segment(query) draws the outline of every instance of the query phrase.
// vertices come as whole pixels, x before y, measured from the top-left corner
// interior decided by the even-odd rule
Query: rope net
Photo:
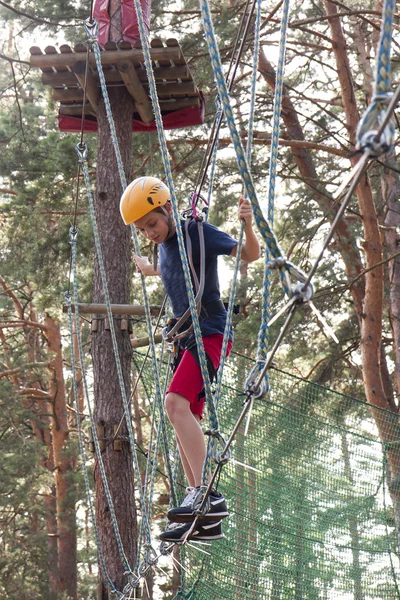
[[[379,438],[370,407],[363,402],[272,368],[270,372],[270,393],[255,402],[248,434],[244,437],[245,423],[239,431],[232,449],[232,461],[223,467],[219,487],[229,503],[230,517],[223,521],[224,539],[200,546],[209,556],[188,545],[180,549],[180,561],[186,570],[181,570],[181,588],[173,598],[233,600],[252,599],[320,599],[367,600],[400,598],[396,575],[399,571],[394,523],[394,513],[386,479],[386,454],[397,451],[392,444],[387,452]],[[243,401],[240,391],[244,374],[252,365],[246,357],[235,356],[226,369],[219,407],[220,430],[226,438],[234,426]],[[388,439],[399,439],[397,421],[392,413],[380,410],[379,417],[387,426]],[[153,377],[150,366],[142,375],[143,383],[151,398]]]

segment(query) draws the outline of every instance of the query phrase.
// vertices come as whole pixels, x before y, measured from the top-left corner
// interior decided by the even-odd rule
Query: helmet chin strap
[[[166,239],[169,239],[173,230],[174,224],[174,220],[172,214],[168,212],[166,208],[162,207],[164,211],[164,214],[167,218],[167,227],[168,227]],[[158,248],[157,244],[154,244],[153,253],[153,267],[155,271],[157,270],[158,262]]]

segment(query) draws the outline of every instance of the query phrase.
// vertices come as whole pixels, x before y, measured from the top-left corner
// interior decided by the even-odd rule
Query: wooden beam
[[[140,305],[111,304],[111,310],[113,315],[128,315],[145,316],[145,307]],[[80,314],[107,314],[107,308],[105,304],[97,304],[93,303],[89,304],[85,303],[78,303],[78,309]],[[151,314],[158,317],[161,307],[153,304],[150,308]],[[65,302],[63,305],[63,312],[68,312],[68,306]],[[74,305],[72,305],[72,312],[74,312]]]
[[[88,69],[86,74],[86,62],[83,61],[75,63],[73,67],[73,71],[83,91],[86,83],[86,96],[94,110],[97,114],[98,107],[98,103],[99,89],[92,72]]]
[[[70,104],[62,104],[60,105],[59,112],[60,115],[71,116],[81,116],[83,108],[82,106],[82,102],[78,103]],[[96,114],[90,104],[85,105],[85,114],[89,115],[96,116]]]
[[[184,98],[177,100],[169,99],[164,101],[161,98],[159,103],[162,113],[169,112],[191,107],[198,107],[200,104],[200,99],[197,97],[193,97],[189,98]],[[82,112],[82,97],[80,101],[69,104],[61,104],[59,110],[60,115],[71,116],[81,116]],[[85,113],[96,116],[89,103],[87,104],[85,109]]]
[[[122,61],[117,63],[117,66],[123,80],[130,94],[135,101],[136,109],[144,123],[149,123],[154,120],[154,116],[151,102],[141,83],[134,67],[130,61]]]
[[[82,61],[82,53],[61,54],[34,54],[31,49],[30,63],[32,67],[46,68],[51,67],[72,67],[78,61]],[[144,62],[143,51],[138,49],[133,49],[129,50],[121,50],[103,51],[101,54],[101,65],[112,65],[125,60],[131,61],[134,65],[138,65]],[[152,61],[180,61],[183,56],[180,47],[155,47],[150,50]],[[96,65],[95,57],[93,53],[89,53],[89,64],[93,69]]]
[[[154,73],[156,81],[164,80],[168,82],[180,80],[191,81],[190,73],[188,68],[185,64],[184,66],[164,68],[158,67],[154,68]],[[73,87],[76,83],[76,78],[73,72],[56,73],[49,69],[49,72],[43,72],[41,78],[43,85],[49,85],[53,87]],[[119,83],[123,83],[121,75],[117,69],[103,71],[107,84]],[[141,82],[146,84],[147,80],[147,75],[144,68],[136,68],[136,72]],[[93,75],[98,85],[99,78],[97,72],[94,72]]]
[[[149,337],[144,337],[142,338],[132,338],[131,340],[131,344],[132,348],[137,348],[147,346],[149,345]],[[155,334],[153,338],[155,343],[161,343],[163,339],[162,334]]]
[[[121,70],[121,76],[125,76],[125,85],[131,95],[134,99],[137,107],[137,111],[144,122],[151,122],[154,118],[151,106],[151,102],[147,92],[149,86],[141,84],[138,79],[134,77],[135,70],[131,63],[127,63],[129,75]],[[165,101],[173,102],[175,98],[187,96],[196,98],[198,93],[193,82],[178,83],[160,84],[155,86],[160,102]],[[53,89],[53,96],[54,100],[62,102],[78,102],[83,100],[84,75],[79,75],[79,83],[82,79],[82,89],[78,87],[65,88],[57,87]],[[87,98],[95,109],[97,105],[100,89],[97,85],[94,79],[88,78],[87,93]],[[147,120],[143,119],[142,111],[146,116]]]

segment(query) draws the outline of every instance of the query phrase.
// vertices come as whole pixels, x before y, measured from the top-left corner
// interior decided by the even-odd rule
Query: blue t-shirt
[[[177,233],[159,246],[159,260],[161,276],[165,289],[171,300],[173,312],[176,319],[182,316],[189,306],[182,264],[178,244]],[[218,255],[230,255],[237,242],[230,236],[207,222],[203,222],[205,253],[205,282],[202,300],[203,305],[219,300],[220,296],[218,273]],[[200,320],[200,326],[203,336],[219,333],[223,334],[226,321],[226,311],[223,311]],[[197,276],[200,282],[200,253],[198,225],[194,219],[189,224],[189,232],[192,248],[192,260]],[[181,221],[184,240],[186,247],[185,230],[185,222]]]

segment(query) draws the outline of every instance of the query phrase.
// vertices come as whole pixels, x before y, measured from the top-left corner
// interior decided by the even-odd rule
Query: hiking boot
[[[189,499],[187,495],[181,506],[169,510],[167,516],[170,521],[178,523],[185,523],[193,521],[202,502],[204,496],[205,490],[204,486],[202,487],[195,488],[195,495],[191,491]],[[206,508],[206,513],[201,516],[201,522],[210,522],[227,517],[229,513],[224,496],[214,489],[212,489],[207,499]]]
[[[197,523],[193,531],[187,539],[192,540],[209,541],[224,538],[222,531],[221,521],[205,523],[203,520]],[[160,534],[159,538],[164,542],[170,542],[179,543],[184,541],[188,532],[191,527],[192,523],[186,523],[182,524],[176,523],[170,523],[164,532]]]

